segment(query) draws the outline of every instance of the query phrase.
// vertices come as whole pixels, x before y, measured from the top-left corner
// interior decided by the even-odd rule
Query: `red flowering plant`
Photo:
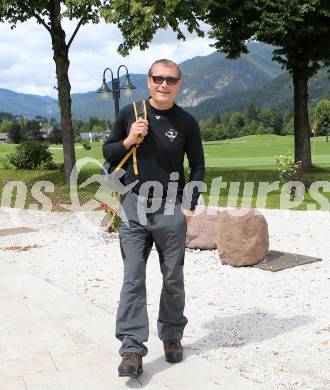
[[[100,205],[100,209],[105,211],[105,215],[102,221],[101,220],[101,225],[104,229],[110,233],[113,232],[117,232],[118,230],[119,225],[120,221],[119,210],[116,209],[115,206],[102,202]]]

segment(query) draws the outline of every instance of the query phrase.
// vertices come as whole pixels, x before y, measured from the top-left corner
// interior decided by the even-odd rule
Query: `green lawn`
[[[260,135],[260,136],[248,136],[224,141],[210,142],[204,143],[204,148],[206,160],[206,176],[205,180],[208,190],[204,197],[207,203],[212,179],[222,176],[222,181],[227,182],[227,187],[221,190],[220,197],[212,202],[224,206],[233,198],[228,195],[230,182],[240,182],[238,206],[241,200],[244,182],[254,182],[254,190],[252,206],[255,206],[257,190],[260,182],[273,182],[278,180],[278,171],[275,164],[275,155],[284,154],[288,152],[293,152],[293,136]],[[15,145],[5,144],[0,144],[0,198],[3,194],[3,188],[6,182],[16,180],[25,182],[27,189],[27,198],[25,208],[31,203],[37,203],[31,194],[31,188],[34,183],[41,180],[52,181],[55,186],[55,191],[46,194],[52,200],[54,209],[61,209],[58,203],[70,203],[70,197],[61,172],[57,171],[4,169],[4,165],[7,160],[6,155],[15,150]],[[330,143],[325,143],[325,137],[318,137],[315,142],[312,140],[314,170],[306,176],[310,183],[318,180],[330,181]],[[103,143],[92,143],[92,150],[86,151],[80,145],[76,145],[76,156],[77,160],[84,157],[94,158],[102,164],[103,160],[101,149]],[[92,183],[86,187],[78,190],[81,203],[93,198],[99,186],[99,183]],[[99,173],[100,169],[94,162],[84,166],[79,177],[80,184],[92,174]],[[267,196],[266,208],[280,208],[280,189],[272,192]],[[51,145],[50,149],[56,162],[63,162],[63,152],[60,145]],[[311,198],[307,191],[303,203],[295,208],[305,210],[307,203],[314,203],[318,209],[319,204]],[[330,201],[330,192],[324,192],[324,196]]]
[[[261,135],[257,136],[252,135],[224,141],[209,142],[205,143],[206,162],[208,167],[227,167],[229,168],[240,167],[264,169],[274,168],[275,164],[274,155],[285,154],[289,152],[293,153],[294,141],[292,136]],[[311,139],[311,146],[314,158],[313,163],[317,165],[323,165],[330,166],[330,143],[325,143],[325,137],[318,137],[315,141]]]

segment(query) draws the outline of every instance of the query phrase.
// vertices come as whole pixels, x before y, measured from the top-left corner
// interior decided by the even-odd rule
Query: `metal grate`
[[[284,252],[280,251],[270,250],[267,256],[264,260],[253,266],[254,267],[275,272],[300,265],[303,265],[323,260],[320,258],[292,253]]]

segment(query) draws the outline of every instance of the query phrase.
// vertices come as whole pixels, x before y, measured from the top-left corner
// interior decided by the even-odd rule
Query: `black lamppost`
[[[120,89],[123,89],[128,96],[131,94],[131,90],[136,89],[136,88],[131,82],[129,78],[128,68],[124,65],[120,65],[117,70],[117,76],[118,77],[114,78],[112,70],[110,68],[106,68],[103,73],[103,79],[102,86],[96,91],[101,94],[108,99],[109,94],[112,92],[115,103],[115,114],[117,118],[119,110]],[[120,86],[119,76],[119,72],[122,67],[126,69],[125,81],[124,85]],[[108,69],[111,73],[112,83],[112,89],[109,89],[106,81],[105,74]]]

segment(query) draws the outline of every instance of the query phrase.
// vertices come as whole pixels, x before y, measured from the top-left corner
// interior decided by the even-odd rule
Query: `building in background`
[[[8,133],[0,133],[0,144],[2,144],[7,143],[8,137]]]

